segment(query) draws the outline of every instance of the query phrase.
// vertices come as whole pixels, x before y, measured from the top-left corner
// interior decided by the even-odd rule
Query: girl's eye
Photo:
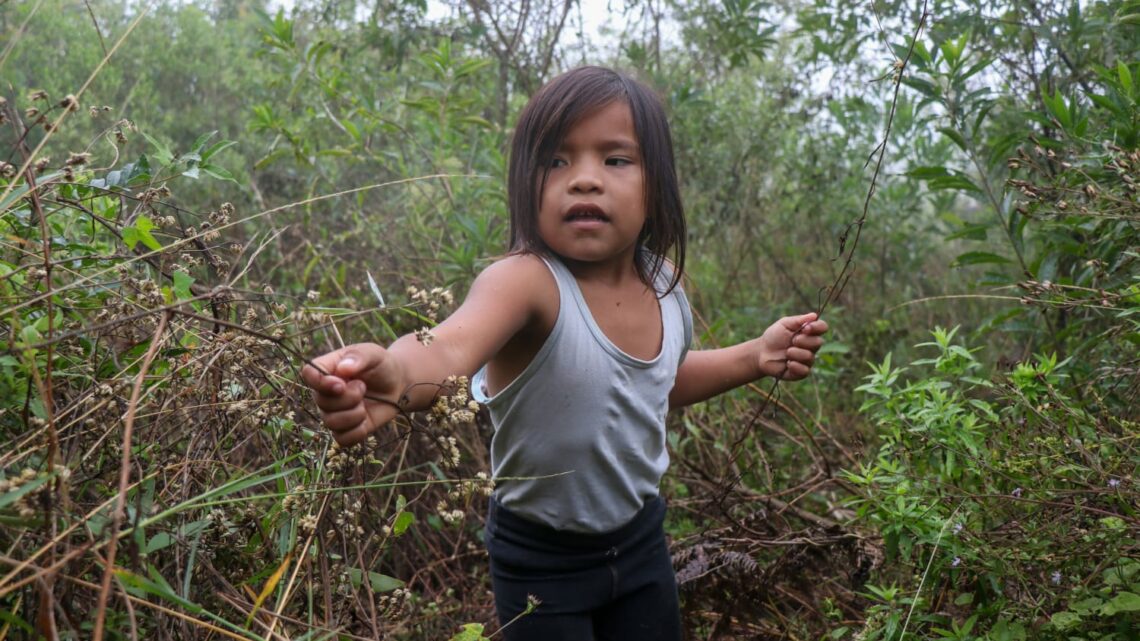
[[[550,168],[557,168],[566,166],[567,162],[563,159],[559,158],[553,158],[550,163]]]
[[[606,164],[610,166],[625,166],[633,164],[630,159],[622,157],[612,157],[606,159]]]

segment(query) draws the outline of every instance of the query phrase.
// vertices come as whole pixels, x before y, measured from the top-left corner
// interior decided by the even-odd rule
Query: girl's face
[[[538,220],[538,233],[548,248],[560,256],[573,261],[600,265],[632,265],[638,239],[646,219],[643,163],[630,109],[625,101],[616,101],[583,118],[570,128],[556,151],[545,184],[542,188]]]

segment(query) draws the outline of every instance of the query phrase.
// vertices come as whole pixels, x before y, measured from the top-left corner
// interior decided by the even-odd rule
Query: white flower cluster
[[[430,320],[434,322],[438,321],[438,315],[441,308],[451,306],[454,302],[454,298],[450,291],[446,289],[437,287],[430,290],[420,289],[413,286],[409,286],[406,291],[413,304],[423,307],[426,315]]]
[[[397,588],[389,594],[381,595],[378,600],[378,605],[382,616],[387,619],[395,621],[404,616],[410,606],[413,595],[411,591],[404,588]]]
[[[450,524],[461,522],[465,517],[466,513],[464,509],[452,508],[451,504],[461,504],[468,505],[472,497],[478,495],[489,497],[494,489],[494,481],[484,472],[478,472],[474,479],[462,480],[450,489],[446,497],[437,502],[436,511],[443,521]]]
[[[452,431],[457,428],[474,423],[480,405],[469,397],[467,378],[451,376],[444,382],[443,391],[452,390],[451,394],[441,393],[433,404],[427,416],[429,426],[438,430]],[[434,441],[441,452],[441,463],[444,468],[456,468],[461,460],[456,437],[440,433]]]
[[[437,323],[441,308],[451,306],[454,302],[454,298],[449,290],[437,287],[430,290],[422,289],[410,285],[406,291],[413,304],[423,308],[427,317],[433,324]],[[424,326],[415,331],[416,340],[428,347],[435,338],[430,327]]]
[[[356,522],[362,508],[362,502],[358,499],[349,504],[346,504],[343,511],[336,516],[335,522],[340,532],[362,536],[364,535],[364,528]],[[329,531],[329,535],[331,539],[334,533]]]

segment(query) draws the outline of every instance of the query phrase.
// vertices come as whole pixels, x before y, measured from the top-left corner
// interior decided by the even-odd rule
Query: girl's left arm
[[[800,380],[809,375],[814,361],[815,353],[823,343],[822,336],[829,326],[814,313],[785,317],[775,322],[759,337],[727,348],[690,351],[680,366],[669,399],[671,409],[703,401],[766,376],[778,377],[782,380]]]

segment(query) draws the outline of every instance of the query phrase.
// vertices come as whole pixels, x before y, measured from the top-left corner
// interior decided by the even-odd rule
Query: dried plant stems
[[[381,188],[441,178],[491,178],[482,174],[433,174],[382,182],[312,197],[261,211],[241,219],[213,227],[211,231],[220,232],[238,225],[280,212],[322,201]],[[118,269],[118,265],[86,275],[77,275],[76,279],[64,287],[51,292],[32,297],[20,303],[0,311],[0,316],[6,316],[41,302],[50,296],[95,283],[100,278],[114,272]],[[159,249],[139,254],[119,265],[128,265],[137,261],[152,258],[192,243],[203,238],[208,232],[199,230],[196,234],[178,240]],[[6,191],[0,198],[0,204],[7,195]]]
[[[92,637],[93,641],[102,641],[105,613],[113,572],[118,540],[118,532],[123,516],[130,471],[131,445],[133,427],[139,399],[147,372],[162,342],[170,312],[164,312],[160,317],[159,321],[133,387],[124,423],[119,483],[115,506],[112,513],[112,528],[100,592],[98,598],[93,632]]]

